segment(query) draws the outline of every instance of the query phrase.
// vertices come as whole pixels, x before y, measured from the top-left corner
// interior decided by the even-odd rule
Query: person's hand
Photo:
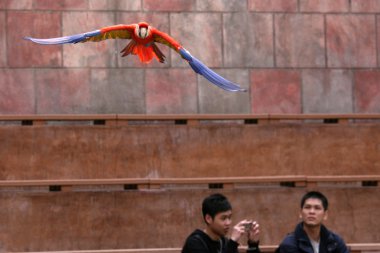
[[[246,224],[248,224],[252,222],[251,220],[246,220],[246,219],[241,221],[233,227],[231,235],[231,240],[238,242],[242,235],[247,232],[246,229]]]
[[[258,243],[259,241],[259,233],[260,235],[259,225],[255,220],[254,222],[253,220],[252,225],[248,231],[248,238],[249,242],[254,243]]]

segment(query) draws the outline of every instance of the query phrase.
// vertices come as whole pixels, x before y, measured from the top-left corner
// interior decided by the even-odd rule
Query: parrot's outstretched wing
[[[212,83],[221,88],[228,91],[248,91],[242,88],[238,85],[224,78],[209,68],[199,60],[193,56],[176,41],[171,37],[169,35],[151,27],[151,31],[153,35],[153,42],[161,43],[171,48],[181,55],[190,65],[195,72],[203,76]],[[132,34],[139,24],[120,25],[105,27],[101,29],[89,32],[69,36],[45,39],[26,37],[24,38],[26,39],[39,44],[51,45],[60,44],[75,43],[91,41],[96,42],[108,39],[132,39]],[[158,48],[153,43],[144,44],[144,46],[148,48],[151,46],[154,52],[162,63],[164,57]],[[128,49],[129,45],[125,48]]]
[[[224,78],[209,68],[199,60],[193,56],[184,48],[180,44],[167,34],[159,31],[155,29],[154,32],[154,41],[168,46],[173,49],[183,57],[189,64],[196,73],[201,75],[205,77],[209,81],[215,85],[225,90],[234,92],[239,91],[246,92],[247,90],[242,88],[237,84],[230,81]]]
[[[117,25],[113,26],[105,27],[101,29],[89,32],[69,36],[53,38],[42,39],[27,37],[23,38],[39,44],[49,45],[62,44],[75,43],[91,41],[96,42],[108,39],[118,39],[116,38],[125,39],[131,39],[131,34],[136,25]]]
[[[203,76],[208,80],[217,86],[225,90],[230,91],[239,91],[246,92],[247,90],[240,87],[239,85],[232,82],[226,79],[215,72],[209,68],[199,60],[191,55],[186,49],[182,48],[178,51],[184,59],[188,61],[189,64],[195,72]]]

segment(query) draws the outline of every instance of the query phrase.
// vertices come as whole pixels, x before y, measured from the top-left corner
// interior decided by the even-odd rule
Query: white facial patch
[[[142,38],[146,38],[148,33],[147,28],[143,27],[144,28],[140,28],[139,31],[139,37]]]

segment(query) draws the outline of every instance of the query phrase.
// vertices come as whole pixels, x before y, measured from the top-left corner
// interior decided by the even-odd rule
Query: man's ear
[[[207,224],[208,225],[212,223],[213,219],[209,214],[206,214],[205,216],[205,220]]]
[[[323,220],[326,221],[328,217],[328,210],[326,210],[324,215]]]

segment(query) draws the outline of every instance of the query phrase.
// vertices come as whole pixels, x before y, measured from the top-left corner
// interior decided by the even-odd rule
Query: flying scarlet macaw
[[[39,44],[51,45],[54,44],[61,44],[85,42],[89,41],[96,42],[108,39],[129,39],[131,40],[127,46],[121,51],[123,57],[132,54],[137,55],[142,63],[149,63],[154,57],[161,63],[165,62],[165,56],[154,42],[157,42],[166,45],[181,55],[190,65],[195,72],[203,76],[212,83],[221,88],[228,91],[247,91],[236,84],[224,78],[213,71],[192,55],[175,40],[167,34],[158,30],[145,22],[139,22],[141,23],[127,25],[123,24],[101,28],[102,29],[93,31],[69,36],[45,39],[40,39],[28,37],[24,37],[26,39]]]

